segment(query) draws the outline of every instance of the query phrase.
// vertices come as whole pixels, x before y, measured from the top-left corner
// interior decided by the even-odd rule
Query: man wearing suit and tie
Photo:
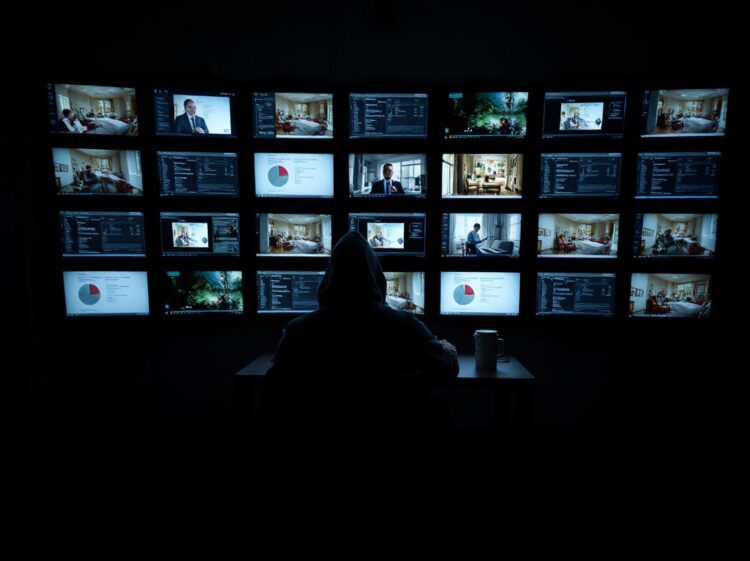
[[[204,119],[196,115],[197,105],[192,99],[186,99],[184,103],[185,112],[176,118],[174,124],[174,130],[175,134],[185,134],[198,135],[209,134],[208,128]]]
[[[386,163],[383,167],[383,175],[384,179],[373,183],[371,190],[371,194],[375,195],[380,194],[388,195],[395,194],[405,194],[402,186],[400,182],[392,180],[393,170],[393,165],[390,163]]]

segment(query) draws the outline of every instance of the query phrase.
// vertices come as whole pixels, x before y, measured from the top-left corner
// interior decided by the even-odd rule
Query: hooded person
[[[457,377],[459,368],[455,347],[446,341],[438,340],[419,319],[408,313],[391,309],[385,304],[386,280],[380,262],[367,241],[359,232],[349,232],[335,245],[318,292],[319,309],[289,322],[282,335],[266,378],[271,394],[276,394],[271,402],[275,424],[287,422],[296,429],[303,429],[308,435],[312,432],[331,434],[356,426],[363,430],[378,431],[391,423],[404,421],[403,416],[391,414],[402,406],[409,408],[417,394],[424,395],[429,384]]]

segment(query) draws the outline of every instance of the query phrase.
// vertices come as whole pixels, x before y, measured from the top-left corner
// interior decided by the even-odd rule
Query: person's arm
[[[442,341],[435,337],[421,321],[413,316],[409,316],[414,344],[414,359],[417,370],[428,379],[434,381],[448,380],[458,376],[459,370],[457,351],[454,346],[446,341]]]

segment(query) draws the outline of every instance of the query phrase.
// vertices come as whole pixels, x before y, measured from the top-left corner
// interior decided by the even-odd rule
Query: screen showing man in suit
[[[404,195],[404,190],[400,182],[392,179],[394,171],[393,164],[389,163],[383,164],[382,173],[383,179],[373,182],[371,194],[396,195]]]
[[[193,134],[197,135],[210,134],[205,119],[197,115],[197,106],[194,100],[190,99],[186,99],[183,103],[184,113],[178,116],[175,120],[174,128],[176,134]]]
[[[193,91],[179,91],[155,89],[154,93],[155,127],[157,135],[198,136],[232,136],[236,135],[232,114],[233,94],[220,92],[200,93]]]

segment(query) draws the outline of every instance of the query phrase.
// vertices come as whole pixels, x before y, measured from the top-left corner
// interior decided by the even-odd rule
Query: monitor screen
[[[385,272],[387,290],[385,301],[390,308],[397,310],[404,311],[418,315],[423,315],[425,310],[424,279],[424,272]]]
[[[198,92],[190,90],[154,89],[154,98],[155,124],[157,135],[202,137],[213,136],[235,137],[237,128],[234,122],[232,110],[234,93],[224,92]]]
[[[241,314],[243,310],[243,284],[241,271],[167,271],[164,280],[164,298],[163,307],[165,315],[228,314]]]
[[[718,214],[672,214],[638,213],[635,217],[635,233],[633,251],[634,257],[653,258],[683,257],[698,258],[713,258],[715,253],[718,218]]]
[[[140,151],[134,150],[94,149],[57,147],[52,149],[56,193],[60,195],[122,195],[143,196],[143,176],[141,165]]]
[[[606,258],[615,258],[617,254],[617,248],[619,233],[619,214],[539,214],[537,252],[540,257]]]
[[[376,253],[383,255],[424,256],[425,250],[426,217],[424,213],[406,213],[402,214],[388,213],[372,213],[368,214],[349,214],[350,231],[359,231],[367,240]]]
[[[638,158],[637,183],[636,198],[716,198],[718,193],[721,156],[721,152],[660,152],[658,153],[639,153]]]
[[[48,117],[50,129],[53,133],[70,134],[135,136],[138,135],[138,116],[136,102],[136,93],[134,88],[50,83],[47,88]]]
[[[427,93],[355,93],[350,95],[350,138],[396,138],[400,137],[427,138],[428,98]]]
[[[622,155],[618,153],[541,153],[540,198],[547,198],[617,197],[619,193],[620,177]]]
[[[371,197],[380,198],[403,195],[415,197],[425,197],[427,192],[426,176],[427,171],[426,154],[349,154],[349,192],[351,197]]]
[[[516,272],[441,272],[440,313],[444,315],[476,315],[515,316],[519,315],[520,273]]]
[[[163,256],[183,256],[222,255],[239,257],[240,250],[239,213],[203,213],[181,212],[161,212],[160,216],[161,226],[162,252]]]
[[[600,137],[621,138],[624,134],[626,103],[626,91],[600,91],[598,92],[549,92],[545,93],[544,111],[543,138],[586,137]]]
[[[522,138],[526,137],[528,92],[483,92],[479,93],[448,93],[447,106],[448,123],[444,130],[445,138],[467,138],[500,136]]]
[[[257,197],[333,198],[333,154],[292,153],[254,153],[255,169],[255,188]]]
[[[523,160],[523,154],[443,154],[442,165],[442,198],[484,198],[489,197],[520,198],[522,194]]]
[[[326,257],[330,256],[332,244],[331,215],[313,214],[290,214],[258,213],[256,217],[256,236],[259,245],[257,251],[258,256]]]
[[[67,316],[145,315],[149,315],[149,305],[147,272],[143,271],[64,271],[63,275],[66,310]]]
[[[324,276],[324,272],[320,271],[257,271],[258,313],[304,313],[318,309],[318,288]]]
[[[536,314],[554,316],[595,316],[612,317],[614,313],[615,281],[616,274],[594,273],[557,273],[546,272],[537,274]]]
[[[263,92],[253,94],[254,138],[296,138],[333,139],[333,93],[283,93]]]
[[[157,152],[158,179],[160,184],[160,192],[162,196],[188,196],[192,195],[207,196],[238,196],[237,159],[237,153],[187,152]]]
[[[709,318],[711,311],[711,274],[633,273],[631,279],[630,302],[630,317],[689,318]]]
[[[59,216],[62,239],[62,256],[67,257],[145,257],[144,216],[142,212],[110,212],[88,211],[60,211]]]
[[[442,214],[442,256],[447,257],[518,257],[520,248],[521,224],[521,213],[498,214],[476,213]]]
[[[729,90],[725,88],[715,89],[648,90],[644,92],[643,106],[641,117],[643,137],[676,137],[724,136],[727,116]]]

